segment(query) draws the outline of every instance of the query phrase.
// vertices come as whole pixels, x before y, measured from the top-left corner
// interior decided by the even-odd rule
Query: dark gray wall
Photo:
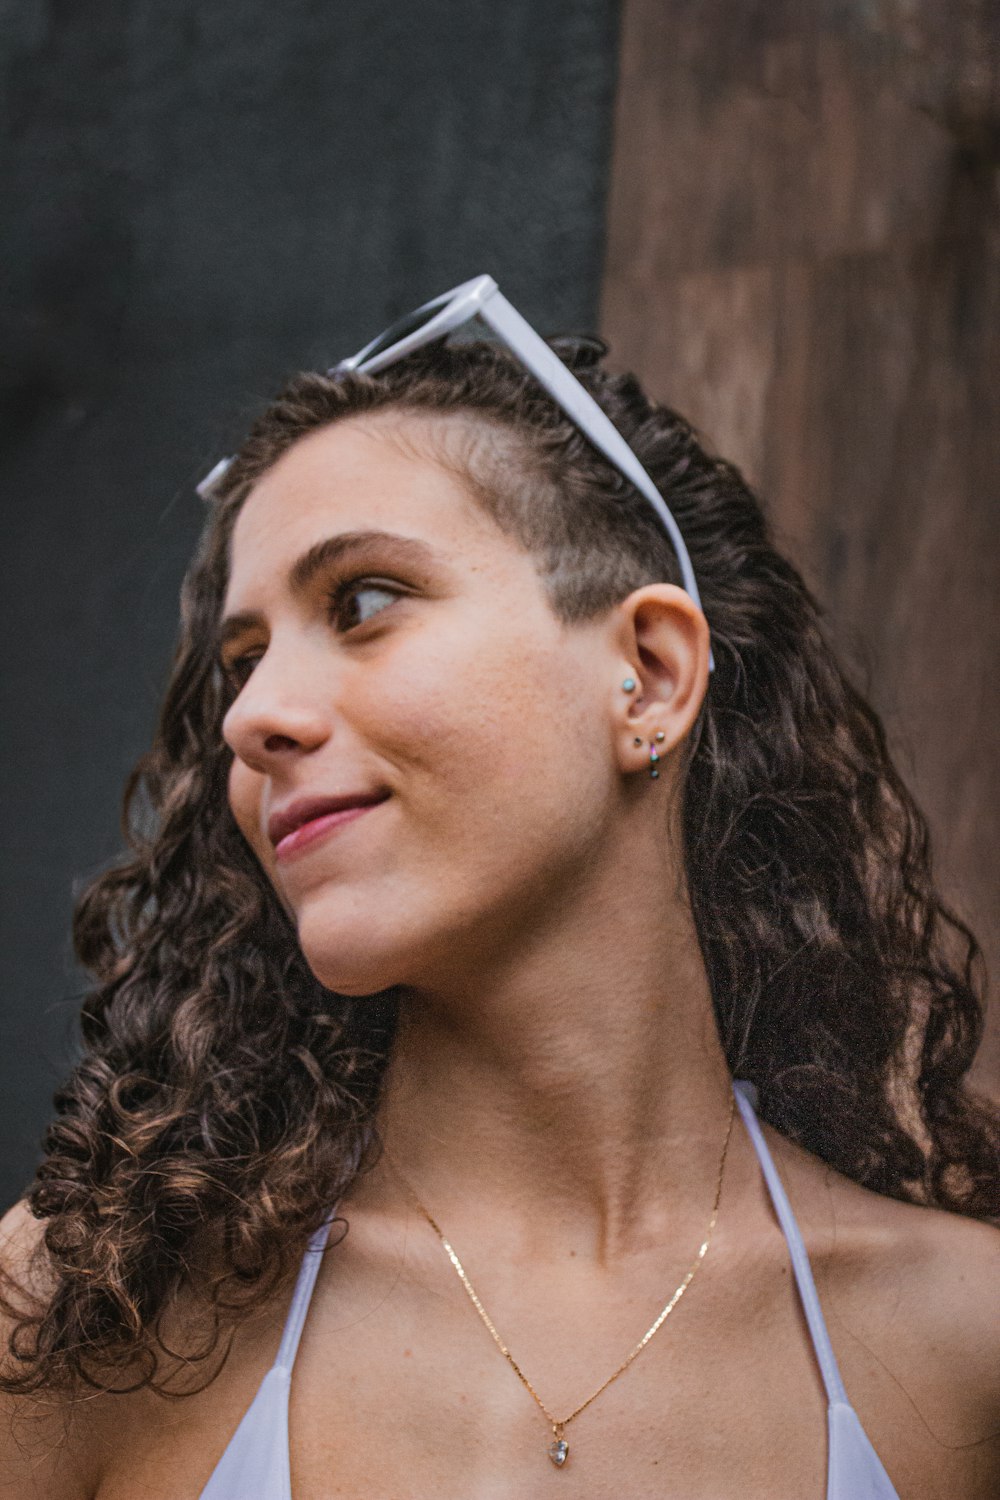
[[[616,0],[402,0],[386,3],[153,0],[0,0],[0,41],[6,85],[2,178],[5,304],[1,329],[3,513],[2,926],[0,933],[0,1201],[11,1202],[29,1178],[54,1087],[72,1058],[83,975],[74,964],[68,935],[73,889],[114,857],[122,780],[151,733],[175,631],[179,583],[202,519],[191,485],[231,443],[252,412],[294,367],[326,367],[413,305],[484,269],[544,332],[596,325],[617,31]]]

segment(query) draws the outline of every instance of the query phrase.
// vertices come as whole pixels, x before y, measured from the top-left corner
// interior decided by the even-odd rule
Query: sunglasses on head
[[[328,369],[329,376],[349,372],[376,373],[421,347],[448,334],[477,316],[485,322],[604,457],[649,501],[667,533],[677,557],[685,590],[700,609],[701,601],[687,547],[676,522],[648,473],[601,407],[539,335],[499,290],[494,278],[482,274],[429,301],[398,320],[356,354]],[[206,499],[234,460],[225,457],[195,487]],[[709,668],[715,667],[710,651]]]

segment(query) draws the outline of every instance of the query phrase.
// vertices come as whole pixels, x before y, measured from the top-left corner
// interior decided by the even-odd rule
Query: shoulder
[[[289,1287],[287,1278],[271,1295],[231,1320],[217,1314],[194,1286],[181,1286],[161,1310],[156,1326],[161,1340],[156,1389],[149,1384],[147,1362],[140,1357],[115,1363],[111,1387],[58,1391],[45,1387],[22,1395],[0,1391],[0,1500],[90,1500],[98,1494],[162,1494],[164,1465],[169,1465],[171,1493],[198,1494],[209,1475],[204,1465],[221,1452],[274,1358],[284,1322]],[[5,1376],[18,1371],[10,1341],[21,1316],[45,1305],[57,1283],[47,1263],[44,1242],[45,1227],[22,1202],[0,1220],[0,1274],[8,1307],[0,1313],[0,1368]],[[215,1235],[205,1235],[199,1249],[199,1271],[207,1282],[223,1268]]]
[[[910,1329],[939,1363],[947,1356],[960,1357],[968,1375],[982,1374],[984,1389],[991,1384],[996,1397],[1000,1392],[1000,1227],[940,1209],[906,1202],[874,1193],[819,1163],[823,1195],[813,1202],[812,1228],[823,1240],[825,1220],[825,1260],[842,1298],[852,1290],[875,1321]]]
[[[54,1288],[53,1278],[47,1272],[44,1248],[44,1223],[36,1218],[24,1201],[18,1203],[0,1219],[0,1349],[0,1371],[6,1378],[15,1372],[16,1363],[11,1346],[11,1337],[22,1319],[43,1307]]]
[[[936,1476],[936,1483],[964,1495],[996,1494],[1000,1488],[1000,1227],[949,1212],[888,1198],[861,1186],[784,1141],[780,1142],[781,1167],[805,1237],[827,1323],[848,1392],[865,1425],[884,1434],[883,1444]]]
[[[85,1424],[76,1401],[42,1389],[23,1396],[0,1390],[0,1500],[86,1500],[93,1492]],[[53,1290],[53,1278],[48,1274],[44,1252],[44,1223],[36,1219],[25,1202],[19,1202],[0,1219],[0,1288],[4,1297],[0,1315],[0,1371],[6,1378],[18,1372],[18,1362],[11,1347],[11,1338],[22,1317],[43,1305]]]
[[[868,1274],[884,1305],[882,1322],[899,1325],[898,1341],[932,1365],[935,1391],[955,1393],[955,1425],[982,1432],[1000,1430],[1000,1227],[938,1209],[878,1199],[876,1195],[865,1194],[877,1200],[857,1213],[881,1218],[884,1227],[873,1243]],[[908,1341],[904,1329],[912,1330]]]
[[[44,1223],[35,1218],[26,1202],[21,1200],[5,1213],[0,1220],[0,1265],[6,1275],[22,1276],[36,1258],[36,1252],[42,1242],[44,1233]]]
[[[888,1197],[867,1189],[786,1141],[781,1141],[782,1168],[795,1199],[815,1269],[823,1274],[846,1316],[850,1309],[864,1313],[866,1328],[893,1327],[900,1342],[909,1334],[936,1363],[948,1358],[961,1363],[971,1386],[979,1375],[982,1391],[1000,1400],[1000,1227],[961,1215]]]

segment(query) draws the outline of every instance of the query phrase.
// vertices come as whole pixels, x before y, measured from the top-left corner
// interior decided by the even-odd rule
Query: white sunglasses
[[[684,588],[700,610],[701,601],[688,550],[676,522],[648,473],[601,407],[525,319],[499,291],[496,281],[490,275],[480,275],[429,301],[398,320],[356,354],[328,369],[329,376],[347,372],[374,373],[426,344],[451,332],[476,316],[481,317],[599,451],[646,497],[668,533],[680,566]],[[224,457],[197,486],[197,492],[206,499],[234,460]],[[708,668],[715,668],[711,650]]]

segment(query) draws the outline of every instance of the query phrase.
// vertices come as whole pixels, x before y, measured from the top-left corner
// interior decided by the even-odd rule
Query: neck
[[[729,1113],[731,1084],[716,1029],[707,979],[689,907],[679,900],[664,923],[661,892],[656,922],[635,900],[633,883],[626,897],[589,904],[579,904],[556,938],[487,966],[480,957],[473,976],[446,989],[406,991],[379,1119],[388,1158],[351,1191],[387,1212],[405,1211],[407,1200],[393,1162],[447,1234],[475,1233],[487,1214],[493,1248],[537,1261],[573,1254],[604,1265],[662,1242],[681,1222],[702,1216],[714,1185]]]

